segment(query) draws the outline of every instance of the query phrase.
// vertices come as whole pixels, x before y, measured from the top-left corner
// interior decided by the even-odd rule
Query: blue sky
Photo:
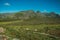
[[[0,0],[0,13],[3,12],[3,13],[6,12],[15,12],[25,10],[32,10],[37,11],[38,10],[42,12],[45,11],[49,12],[53,11],[57,13],[60,13],[60,0]]]

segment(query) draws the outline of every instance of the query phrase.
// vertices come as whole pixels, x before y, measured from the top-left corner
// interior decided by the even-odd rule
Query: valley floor
[[[16,21],[4,22],[0,22],[0,35],[3,35],[1,36],[0,37],[0,39],[5,38],[8,40],[60,40],[60,24],[42,24],[36,25],[38,24],[34,25],[29,25],[31,24],[27,25],[22,24],[23,20],[18,20]]]

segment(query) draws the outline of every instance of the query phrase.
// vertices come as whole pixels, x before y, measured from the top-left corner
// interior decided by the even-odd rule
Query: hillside
[[[54,24],[59,24],[60,22],[60,15],[54,12],[46,13],[48,12],[43,12],[43,13],[39,11],[34,12],[33,10],[28,10],[26,11],[22,11],[14,13],[4,13],[0,14],[0,22],[3,21],[8,21],[19,20],[23,20],[27,23],[28,21],[30,23],[31,21],[34,25],[34,23],[40,24],[41,23],[47,23],[48,25],[48,23],[52,24],[56,23]]]
[[[46,13],[48,12],[43,12],[43,13],[39,11],[35,12],[32,10],[28,10],[26,11],[22,11],[14,13],[0,13],[0,39],[3,40],[3,39],[10,40],[60,40],[60,15],[54,12]]]

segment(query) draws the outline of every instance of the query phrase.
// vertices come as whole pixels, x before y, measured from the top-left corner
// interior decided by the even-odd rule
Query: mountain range
[[[32,10],[28,10],[26,11],[22,11],[14,13],[0,13],[0,22],[3,21],[9,21],[16,20],[20,20],[29,21],[35,23],[33,22],[40,23],[60,23],[60,15],[54,12],[49,12],[51,13],[45,12],[36,11],[36,12]]]

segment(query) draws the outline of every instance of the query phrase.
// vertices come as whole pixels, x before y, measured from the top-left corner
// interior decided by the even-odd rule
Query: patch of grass
[[[51,37],[46,35],[38,34],[41,33],[45,33],[49,34],[52,33],[48,31],[52,30],[51,31],[55,30],[59,30],[60,32],[60,25],[58,24],[53,24],[55,25],[49,24],[42,24],[36,25],[38,24],[34,25],[30,25],[32,24],[26,25],[22,24],[21,26],[21,22],[24,22],[20,20],[19,21],[15,21],[5,22],[0,22],[0,27],[2,27],[6,29],[5,33],[3,34],[7,36],[11,39],[11,40],[15,38],[19,39],[20,40],[60,40],[60,38]],[[59,37],[60,37],[60,36],[58,36],[58,33],[57,32],[55,33],[56,35],[53,34],[53,35]],[[36,33],[35,34],[35,32],[36,32]]]

